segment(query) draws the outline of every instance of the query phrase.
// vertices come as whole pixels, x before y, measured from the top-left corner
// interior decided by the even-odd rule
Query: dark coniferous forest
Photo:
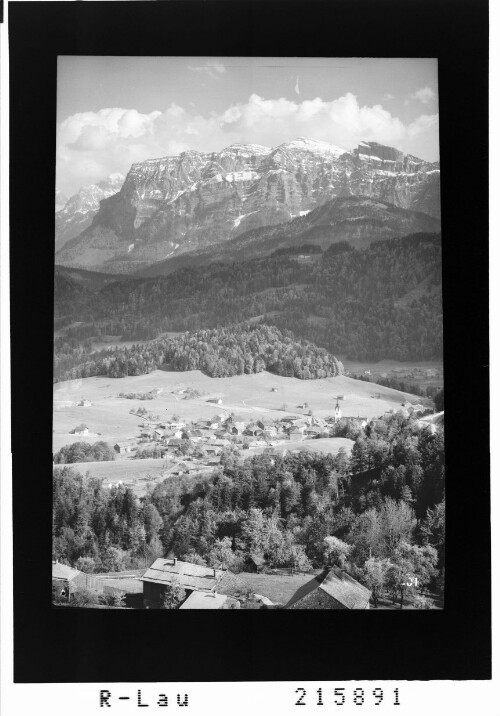
[[[296,248],[281,250],[271,257],[230,264],[215,263],[200,267],[181,269],[166,277],[138,279],[98,280],[94,290],[92,280],[79,280],[78,272],[56,268],[55,299],[55,372],[56,380],[82,375],[111,374],[107,368],[101,373],[103,362],[119,366],[129,361],[121,348],[113,354],[87,359],[94,340],[114,335],[125,341],[149,341],[165,333],[229,327],[234,339],[230,352],[216,358],[206,353],[181,357],[178,352],[171,363],[171,369],[183,371],[182,364],[196,366],[211,375],[229,375],[261,369],[262,356],[241,340],[247,333],[238,324],[253,319],[295,334],[297,346],[302,338],[326,349],[330,354],[358,360],[429,360],[442,355],[441,258],[440,235],[418,234],[399,239],[377,242],[363,250],[354,250],[347,244],[334,244],[324,251],[298,253]],[[308,376],[304,368],[297,368],[302,357],[287,350],[280,369],[275,361],[274,371],[282,375]],[[152,353],[156,356],[168,344],[164,341],[155,347],[133,348],[133,356],[147,373]],[[297,365],[293,373],[283,364],[289,359]],[[113,367],[115,375],[125,375],[125,368]],[[219,336],[227,344],[228,333]],[[249,371],[250,358],[255,367]]]

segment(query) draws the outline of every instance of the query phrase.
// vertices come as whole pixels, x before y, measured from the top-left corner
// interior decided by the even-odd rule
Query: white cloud
[[[213,61],[209,61],[203,65],[197,66],[188,66],[188,69],[191,71],[204,73],[205,74],[212,79],[220,79],[221,75],[226,74],[226,68],[224,64],[219,61],[215,60]]]
[[[355,94],[347,93],[331,101],[326,101],[319,97],[311,100],[266,99],[254,93],[246,101],[234,104],[219,113],[199,114],[193,106],[182,107],[174,103],[165,110],[141,113],[134,109],[108,108],[93,112],[78,113],[67,118],[58,126],[57,153],[58,187],[69,194],[78,190],[80,186],[98,181],[114,172],[127,173],[132,163],[155,157],[178,154],[188,149],[203,151],[217,151],[233,143],[257,143],[272,147],[300,136],[307,136],[332,143],[346,149],[351,149],[363,140],[385,143],[425,158],[436,159],[438,154],[438,114],[422,115],[407,125],[380,104],[370,106],[360,105]]]
[[[387,93],[382,97],[383,101],[390,101],[394,99],[395,99],[394,95],[390,94],[391,93]]]
[[[438,130],[438,114],[434,114],[432,115],[421,115],[413,122],[408,126],[408,136],[412,138],[426,132]]]
[[[417,100],[425,104],[427,104],[436,98],[436,94],[432,88],[427,86],[419,89],[414,92],[415,93],[410,94],[410,99]]]

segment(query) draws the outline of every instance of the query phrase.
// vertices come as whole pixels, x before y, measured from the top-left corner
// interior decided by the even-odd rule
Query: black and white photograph
[[[491,599],[490,402],[488,231],[488,13],[486,0],[272,1],[14,2],[7,6],[9,89],[2,115],[2,226],[10,240],[0,244],[2,310],[0,359],[2,419],[2,611],[12,609],[12,637],[3,617],[2,659],[17,686],[25,685],[41,711],[87,715],[109,707],[189,707],[194,713],[291,713],[301,706],[341,705],[429,714],[462,707],[489,715],[493,701],[462,682],[491,680]]]
[[[441,610],[445,602],[445,513],[444,402],[438,86],[436,58],[58,57],[55,233],[52,596],[57,607],[159,609],[308,609]]]

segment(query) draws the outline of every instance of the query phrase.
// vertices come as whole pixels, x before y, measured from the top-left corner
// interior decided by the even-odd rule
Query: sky
[[[126,175],[132,163],[151,158],[178,154],[185,150],[218,151],[234,143],[250,143],[273,147],[301,136],[322,140],[350,151],[362,140],[380,142],[430,161],[439,160],[437,59],[313,58],[117,57],[60,56],[58,61],[57,154],[57,187],[69,197],[83,186],[97,182],[116,172]]]

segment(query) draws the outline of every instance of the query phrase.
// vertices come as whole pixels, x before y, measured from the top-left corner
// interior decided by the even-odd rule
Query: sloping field
[[[316,571],[311,573],[290,575],[282,574],[270,574],[240,573],[238,576],[253,592],[269,598],[274,604],[285,604],[290,600],[297,590],[316,576],[320,572]]]
[[[82,474],[90,473],[93,477],[102,478],[104,486],[115,485],[121,481],[132,489],[137,496],[142,497],[146,492],[148,481],[152,486],[157,482],[161,482],[165,471],[163,467],[164,459],[145,459],[141,460],[127,459],[119,459],[115,461],[75,463],[66,466],[75,469]],[[146,478],[151,477],[151,481],[146,480]]]
[[[344,448],[348,456],[354,444],[353,440],[346,438],[321,438],[319,439],[307,439],[300,441],[281,441],[275,447],[278,449],[284,448],[291,451],[300,450],[314,452],[324,454],[331,454],[336,455],[341,448]],[[243,456],[248,455],[262,454],[266,448],[260,447],[258,448],[251,448],[247,451],[243,451]]]
[[[310,440],[306,440],[295,442],[283,443],[283,446],[291,450],[307,450],[323,454],[337,454],[342,447],[346,452],[348,456],[351,453],[354,442],[352,439],[337,437],[339,438],[323,438]]]
[[[340,402],[343,416],[377,417],[392,409],[396,410],[404,400],[419,402],[417,397],[388,388],[342,376],[317,380],[303,380],[273,375],[267,372],[224,378],[210,378],[199,371],[179,372],[168,372],[157,370],[150,374],[117,379],[94,377],[54,384],[53,450],[76,440],[68,432],[83,421],[92,433],[102,433],[98,438],[81,438],[91,443],[98,439],[112,443],[137,436],[141,419],[128,413],[131,408],[143,407],[165,419],[177,415],[185,421],[210,417],[216,414],[234,412],[249,421],[260,416],[281,417],[284,409],[287,414],[304,415],[310,408],[317,417],[333,415],[337,395],[344,395],[346,399]],[[118,393],[132,393],[148,392],[154,388],[162,389],[157,398],[151,401],[131,400],[117,397]],[[203,397],[184,401],[178,391],[189,387],[204,393]],[[80,407],[75,404],[84,397],[93,403],[88,407]],[[222,405],[207,403],[209,397],[222,398]],[[297,408],[305,402],[309,405],[307,409]]]

